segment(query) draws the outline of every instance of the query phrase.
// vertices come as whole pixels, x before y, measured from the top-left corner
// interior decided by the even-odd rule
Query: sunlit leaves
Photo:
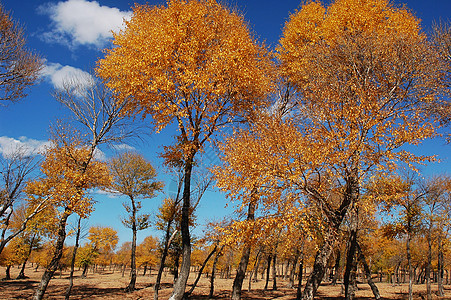
[[[83,217],[87,216],[92,210],[92,203],[91,198],[86,195],[86,191],[95,187],[100,187],[109,185],[111,179],[106,164],[92,159],[92,151],[78,143],[60,145],[56,144],[48,149],[45,154],[45,159],[41,166],[41,170],[44,176],[28,184],[26,191],[28,195],[30,205],[38,205],[43,199],[47,199],[48,204],[58,208],[67,208],[70,213],[74,212]]]
[[[159,131],[175,120],[181,132],[180,144],[174,154],[184,154],[196,152],[210,135],[223,125],[230,122],[237,114],[245,114],[262,105],[271,85],[272,64],[265,49],[256,43],[241,16],[230,11],[214,1],[168,1],[166,6],[135,5],[131,20],[127,22],[124,30],[114,35],[115,48],[107,50],[105,58],[99,61],[97,72],[123,101],[127,101],[129,114],[141,113],[152,116],[152,122]]]

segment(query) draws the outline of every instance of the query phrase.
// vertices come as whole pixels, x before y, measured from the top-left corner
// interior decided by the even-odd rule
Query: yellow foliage
[[[131,20],[127,22],[124,30],[114,34],[114,42],[115,47],[106,51],[106,57],[98,62],[97,72],[122,101],[127,101],[128,114],[133,115],[139,113],[152,116],[152,122],[157,132],[173,121],[177,122],[180,132],[180,137],[177,141],[176,146],[166,149],[167,161],[178,161],[196,153],[215,131],[232,120],[236,115],[250,113],[265,103],[265,97],[272,85],[273,64],[266,50],[253,39],[242,17],[236,13],[230,11],[213,0],[189,1],[168,1],[166,6],[135,5]]]

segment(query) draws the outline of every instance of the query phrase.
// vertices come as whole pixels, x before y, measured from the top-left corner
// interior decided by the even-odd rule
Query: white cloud
[[[127,144],[117,144],[119,145],[114,145],[111,147],[118,151],[132,151],[136,150],[136,148]]]
[[[18,151],[22,151],[26,155],[31,155],[41,153],[48,147],[51,145],[51,141],[45,141],[32,139],[22,136],[17,139],[5,136],[0,136],[0,153],[3,157],[7,157],[14,154]]]
[[[91,192],[99,195],[105,195],[109,198],[117,198],[121,196],[117,193],[112,192],[99,189],[95,189]]]
[[[122,11],[117,8],[104,6],[95,1],[77,0],[69,0],[64,2],[52,3],[39,8],[41,13],[49,15],[52,21],[52,30],[44,34],[43,37],[47,42],[56,42],[70,46],[85,45],[89,45],[97,47],[102,47],[108,39],[112,38],[112,31],[117,31],[122,28],[124,19],[130,19],[131,15],[131,11]]]
[[[94,79],[89,73],[77,68],[67,65],[64,66],[58,63],[47,63],[41,72],[41,75],[45,78],[49,80],[56,89],[61,89],[67,84],[72,85],[76,83],[77,87],[81,90],[93,85]]]
[[[102,151],[100,149],[96,148],[94,151],[94,155],[93,153],[95,159],[101,161],[105,162],[107,159],[107,158],[106,154]]]

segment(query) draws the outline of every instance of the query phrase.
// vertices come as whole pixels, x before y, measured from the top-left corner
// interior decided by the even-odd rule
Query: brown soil
[[[124,289],[128,283],[128,275],[122,277],[122,273],[118,271],[114,272],[107,268],[104,270],[91,273],[84,279],[80,278],[81,271],[75,271],[74,287],[72,291],[71,299],[153,299],[153,287],[156,273],[153,269],[151,277],[139,275],[136,286],[137,290],[132,293],[125,293]],[[26,269],[25,274],[30,278],[19,280],[4,280],[0,282],[0,299],[30,299],[39,282],[43,272],[42,268],[36,272],[31,267]],[[278,290],[263,291],[265,280],[260,280],[252,285],[252,289],[249,293],[247,290],[248,282],[246,278],[244,288],[242,300],[260,300],[267,299],[288,300],[295,299],[296,290],[286,288],[287,282],[278,277]],[[57,273],[50,283],[46,293],[46,299],[64,299],[64,295],[68,282],[68,271],[61,274]],[[384,283],[376,283],[384,299],[407,299],[408,284],[395,285]],[[329,300],[342,299],[341,289],[340,285],[333,286],[326,283],[320,286],[316,299],[325,299]],[[230,299],[231,289],[233,278],[223,279],[218,277],[215,281],[215,299]],[[208,299],[209,289],[209,279],[203,275],[190,299],[203,300]],[[169,273],[162,279],[162,288],[159,294],[161,299],[168,299],[172,290],[172,277]],[[358,285],[359,289],[356,294],[356,299],[360,300],[367,299],[373,299],[371,290],[368,285],[363,283]],[[426,289],[425,285],[414,285],[415,299],[425,299]],[[434,295],[438,286],[433,285],[433,299],[451,299],[451,285],[445,285],[445,297],[440,298]],[[11,277],[15,278],[19,271],[15,266],[11,271]],[[194,273],[188,281],[188,285],[192,284],[195,278]],[[0,274],[5,274],[5,268],[0,268]],[[272,287],[272,280],[268,286]]]

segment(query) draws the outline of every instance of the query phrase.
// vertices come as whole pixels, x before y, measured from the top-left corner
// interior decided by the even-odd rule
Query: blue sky
[[[0,154],[6,154],[13,145],[24,145],[36,150],[47,142],[49,126],[59,118],[64,118],[69,113],[51,97],[51,92],[68,76],[73,76],[90,70],[98,59],[103,56],[102,49],[108,46],[108,41],[111,37],[111,30],[118,30],[122,25],[122,20],[130,15],[134,1],[125,0],[103,0],[95,1],[79,0],[55,1],[25,0],[7,0],[2,2],[3,6],[12,12],[13,18],[22,24],[28,37],[28,46],[33,49],[45,59],[45,67],[40,83],[30,89],[28,97],[15,104],[0,108]],[[283,26],[288,17],[300,4],[300,0],[223,0],[230,6],[236,8],[244,14],[252,29],[260,39],[273,48],[277,43],[282,31]],[[120,202],[127,199],[109,197],[105,195],[93,194],[97,201],[96,210],[89,219],[89,225],[111,226],[119,232],[120,243],[131,240],[130,230],[123,227],[119,219],[124,210]],[[449,20],[451,9],[451,0],[395,0],[396,5],[406,4],[422,21],[423,27],[426,31],[430,30],[433,20]],[[152,162],[159,171],[161,180],[166,181],[165,193],[169,193],[175,188],[161,166],[161,162],[157,154],[162,150],[161,145],[167,144],[174,133],[169,129],[159,134],[148,136],[143,143],[133,145],[136,149]],[[428,141],[413,150],[417,153],[428,154],[437,154],[444,161],[429,166],[423,169],[424,173],[428,174],[449,172],[451,164],[449,159],[451,145],[445,145],[442,140]],[[218,219],[232,212],[231,208],[223,208],[226,202],[223,195],[216,192],[207,192],[198,209],[199,223],[203,223],[208,219]],[[163,195],[145,201],[144,210],[155,211],[161,202]],[[137,233],[140,241],[149,234],[161,235],[152,229]],[[148,0],[137,3],[161,4],[166,1]],[[194,232],[201,234],[202,226]],[[103,148],[107,157],[109,151]]]

